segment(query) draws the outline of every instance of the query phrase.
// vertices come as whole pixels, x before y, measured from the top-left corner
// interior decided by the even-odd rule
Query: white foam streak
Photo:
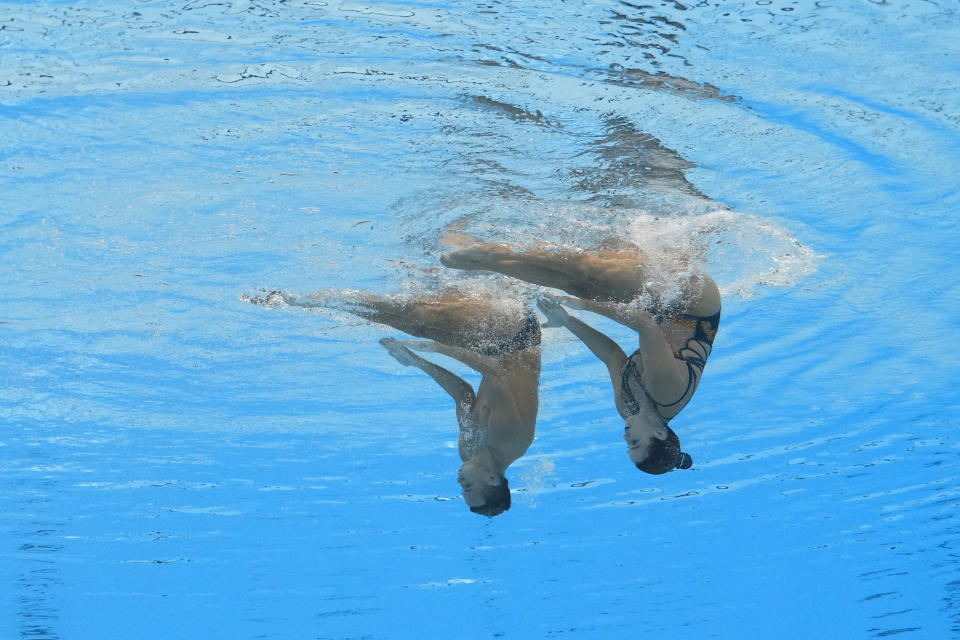
[[[729,210],[716,210],[701,215],[661,217],[639,212],[630,226],[628,240],[637,245],[650,259],[652,265],[660,267],[658,276],[665,282],[676,282],[676,276],[688,275],[697,267],[715,279],[724,297],[732,295],[747,299],[755,296],[763,286],[786,287],[794,286],[817,270],[819,261],[825,257],[800,242],[786,229],[758,216]]]

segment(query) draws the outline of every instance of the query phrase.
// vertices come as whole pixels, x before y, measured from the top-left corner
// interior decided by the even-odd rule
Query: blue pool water
[[[627,638],[948,638],[960,631],[958,376],[960,107],[960,7],[949,1],[750,2],[400,2],[211,0],[114,2],[0,2],[0,265],[6,277],[0,307],[0,638]],[[602,367],[566,334],[546,331],[537,441],[510,470],[513,509],[493,520],[469,513],[459,495],[454,406],[423,374],[396,365],[376,342],[391,332],[334,311],[249,304],[272,288],[303,295],[324,288],[416,293],[451,284],[489,288],[514,299],[534,295],[528,287],[439,269],[440,235],[450,228],[519,244],[541,241],[588,247],[611,235],[629,238],[651,252],[699,252],[724,293],[724,319],[702,384],[692,403],[672,423],[696,461],[694,470],[644,477],[627,460]],[[637,337],[593,318],[627,347]]]

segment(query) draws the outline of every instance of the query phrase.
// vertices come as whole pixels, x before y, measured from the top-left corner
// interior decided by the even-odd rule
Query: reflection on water
[[[676,151],[665,147],[652,135],[641,132],[624,116],[606,118],[605,125],[607,133],[604,137],[590,143],[588,153],[597,159],[586,168],[572,169],[571,174],[575,179],[574,188],[590,194],[590,200],[601,203],[606,206],[637,207],[639,203],[630,195],[647,191],[659,193],[679,193],[697,197],[704,197],[686,178],[684,171],[695,166],[681,157]]]
[[[738,99],[734,96],[725,95],[720,89],[709,84],[702,84],[679,77],[670,75],[663,72],[651,73],[642,69],[625,68],[617,64],[613,64],[607,74],[607,82],[621,86],[649,90],[665,91],[687,97],[725,101],[732,102]]]

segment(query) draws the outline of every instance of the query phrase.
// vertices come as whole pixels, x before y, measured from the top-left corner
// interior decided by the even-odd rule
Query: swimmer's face
[[[478,507],[485,504],[486,498],[485,492],[488,487],[500,484],[500,478],[475,462],[466,462],[461,467],[458,473],[458,482],[461,487],[463,496],[468,505],[472,507]]]
[[[625,432],[623,437],[628,447],[628,454],[634,465],[643,462],[649,455],[656,440],[666,440],[668,436],[666,431],[659,420],[645,419],[641,416],[632,416],[626,423]]]

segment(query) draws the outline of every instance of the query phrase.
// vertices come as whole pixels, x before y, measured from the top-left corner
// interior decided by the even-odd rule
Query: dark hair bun
[[[685,452],[681,452],[681,456],[680,461],[677,466],[678,469],[685,470],[691,468],[693,465],[693,461],[691,456]]]

